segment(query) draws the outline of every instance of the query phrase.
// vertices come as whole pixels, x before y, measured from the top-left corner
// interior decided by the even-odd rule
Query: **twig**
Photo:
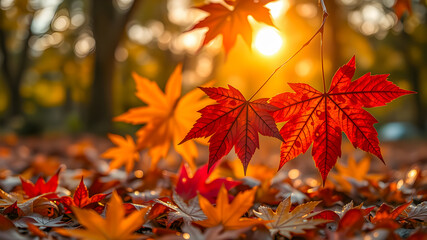
[[[279,70],[291,60],[300,52],[307,46],[308,46],[315,37],[316,36],[320,33],[321,33],[321,40],[322,70],[323,76],[324,90],[326,89],[325,84],[324,74],[323,65],[323,31],[328,15],[326,7],[323,0],[320,0],[323,12],[323,18],[322,23],[319,28],[315,33],[307,42],[303,44],[303,46],[290,57],[283,63],[273,71],[267,79],[259,88],[248,100],[249,101],[253,99],[259,92],[268,82],[276,73]]]

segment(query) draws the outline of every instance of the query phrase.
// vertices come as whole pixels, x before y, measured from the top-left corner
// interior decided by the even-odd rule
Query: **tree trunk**
[[[408,79],[413,87],[412,91],[420,92],[421,88],[420,79],[420,68],[414,61],[410,53],[410,45],[401,43],[403,47],[402,50],[405,61],[407,72]],[[426,122],[427,124],[425,108],[426,108],[420,94],[415,94],[415,104],[416,110],[415,123],[419,130],[424,134],[426,133]],[[403,39],[402,42],[406,43],[411,42],[415,42],[410,35],[403,30],[401,34]]]
[[[5,31],[0,28],[0,49],[2,56],[2,73],[6,83],[9,89],[10,96],[10,100],[9,117],[13,118],[22,116],[22,102],[20,94],[20,87],[29,62],[29,58],[28,54],[29,50],[29,41],[32,36],[31,28],[32,18],[29,22],[27,31],[27,35],[23,42],[22,49],[16,57],[16,61],[14,61],[13,56],[11,56],[8,50],[6,40],[7,42],[7,35]],[[15,67],[12,63],[16,63]]]
[[[111,129],[112,109],[112,86],[115,69],[115,62],[114,55],[117,47],[123,34],[127,23],[136,5],[141,0],[135,0],[127,12],[122,14],[118,13],[113,4],[112,0],[107,1],[103,0],[92,0],[92,19],[93,35],[96,43],[93,76],[93,81],[91,91],[91,97],[88,108],[87,121],[88,130],[93,132],[102,133]]]

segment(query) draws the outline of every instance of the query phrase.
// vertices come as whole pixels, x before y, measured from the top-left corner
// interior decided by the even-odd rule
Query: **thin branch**
[[[321,55],[321,69],[323,85],[323,92],[326,93],[326,83],[324,69],[324,46],[323,42],[324,32],[322,28],[321,34],[320,45],[321,51],[320,49]]]
[[[320,0],[320,1],[322,8],[324,14],[328,15],[327,9],[325,4],[324,1],[325,0]]]
[[[324,68],[324,42],[323,44],[324,38],[324,25],[323,25],[320,33],[321,35],[320,43],[321,53],[321,68],[322,76],[323,88],[323,92],[326,93],[326,84]],[[325,5],[324,0],[320,0],[323,12],[323,17],[324,21],[326,19],[328,15],[327,10]]]
[[[321,0],[323,12],[323,19],[322,23],[319,28],[315,33],[307,42],[303,44],[303,46],[290,57],[287,60],[274,70],[267,79],[259,88],[248,100],[249,101],[253,99],[259,92],[268,82],[276,73],[279,70],[291,60],[300,52],[311,43],[311,42],[320,32],[322,35],[322,41],[323,39],[323,31],[328,15],[326,8],[323,2],[323,0]],[[323,68],[323,59],[322,61],[322,70]],[[323,50],[322,53],[323,55]]]

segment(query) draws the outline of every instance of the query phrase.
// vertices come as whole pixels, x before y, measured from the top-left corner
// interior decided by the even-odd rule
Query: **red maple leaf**
[[[28,198],[32,198],[40,195],[46,193],[54,193],[51,195],[45,195],[44,197],[48,198],[52,198],[57,197],[55,193],[58,185],[58,180],[59,174],[63,168],[59,168],[54,176],[51,177],[48,182],[44,182],[46,181],[40,176],[38,179],[35,184],[28,180],[24,179],[21,176],[20,178],[22,185],[22,187],[25,193],[28,197]]]
[[[82,178],[80,183],[78,187],[76,189],[72,198],[68,196],[64,196],[59,199],[60,202],[64,205],[65,209],[65,213],[72,213],[71,208],[72,206],[80,208],[89,208],[93,209],[99,213],[101,213],[103,209],[103,207],[97,203],[102,200],[106,197],[107,194],[96,194],[89,198],[89,192]]]
[[[228,180],[224,178],[220,178],[207,182],[208,179],[212,172],[207,170],[208,164],[201,167],[194,173],[193,177],[189,177],[187,169],[183,164],[182,166],[179,175],[178,181],[175,189],[176,193],[182,197],[186,201],[191,199],[195,197],[199,193],[208,200],[212,203],[216,203],[216,198],[221,186],[224,185],[227,190],[229,190],[238,185],[242,182]]]
[[[259,148],[259,141],[258,132],[266,136],[270,136],[282,139],[272,116],[272,112],[278,108],[268,104],[268,98],[264,98],[252,101],[246,100],[242,94],[236,89],[229,85],[229,89],[223,88],[200,88],[211,98],[217,101],[219,104],[209,105],[199,111],[202,115],[197,121],[181,143],[194,138],[205,137],[212,136],[209,140],[209,161],[208,170],[235,146],[235,151],[242,163],[246,172],[247,166],[256,149]]]
[[[329,91],[323,93],[304,83],[288,83],[295,93],[286,92],[273,97],[270,103],[280,109],[274,113],[274,117],[277,122],[287,121],[280,131],[284,141],[281,147],[281,155],[280,168],[288,161],[307,151],[313,142],[312,155],[324,182],[330,170],[336,163],[337,158],[341,156],[341,148],[342,130],[355,147],[371,153],[379,158],[384,162],[380,150],[376,130],[372,125],[378,121],[362,107],[371,107],[382,106],[400,96],[410,94],[414,92],[401,89],[391,82],[386,80],[389,74],[379,75],[366,74],[355,81],[351,81],[355,71],[355,58],[353,57],[348,63],[340,68],[334,75]]]
[[[269,25],[274,26],[269,10],[264,5],[275,0],[234,0],[236,1],[229,0],[225,0],[226,5],[218,3],[210,3],[197,8],[210,14],[190,29],[190,30],[207,27],[209,28],[204,39],[202,46],[204,46],[219,35],[222,35],[223,45],[226,53],[226,55],[235,44],[238,35],[241,35],[246,43],[251,47],[252,39],[252,30],[247,16],[252,16],[255,20]]]
[[[370,221],[373,223],[378,227],[384,227],[392,229],[396,229],[400,226],[399,225],[396,221],[396,220],[399,216],[412,202],[413,201],[409,201],[408,203],[403,204],[399,206],[394,209],[390,206],[384,203],[380,206],[376,213],[374,218]]]
[[[3,215],[8,216],[9,219],[14,219],[25,215],[25,214],[22,210],[22,209],[18,207],[17,202],[16,200],[13,204],[4,209],[2,213]]]
[[[331,234],[331,235],[335,235],[337,237],[333,239],[345,239],[354,236],[356,232],[361,231],[362,228],[365,221],[364,214],[365,216],[365,211],[362,209],[350,209],[350,210],[346,212],[339,222],[338,224],[338,228],[336,232]],[[330,236],[328,237],[332,238],[334,237]]]

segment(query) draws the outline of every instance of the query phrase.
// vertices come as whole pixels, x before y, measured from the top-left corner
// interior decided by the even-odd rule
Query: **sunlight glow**
[[[283,41],[282,37],[279,34],[274,28],[270,27],[263,27],[257,32],[254,43],[255,48],[262,54],[268,56],[270,56],[277,53],[280,49],[282,47]]]
[[[279,18],[282,14],[288,10],[290,6],[289,2],[286,0],[280,0],[278,1],[274,1],[267,4],[266,5],[267,8],[270,9],[270,13],[274,19],[275,19]]]

